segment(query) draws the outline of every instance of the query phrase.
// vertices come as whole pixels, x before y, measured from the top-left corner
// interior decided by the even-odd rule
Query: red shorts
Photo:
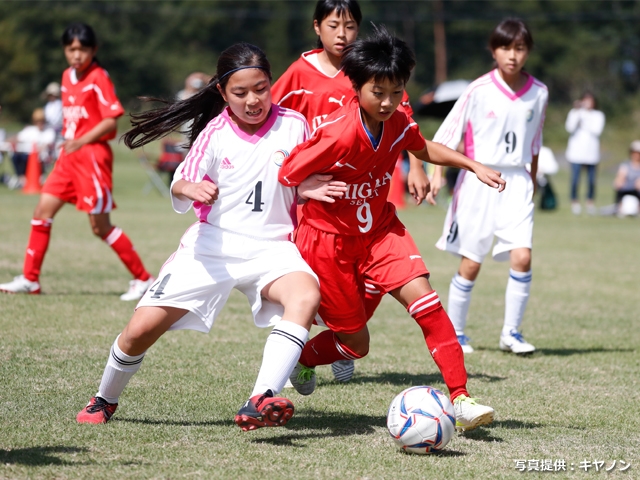
[[[320,279],[321,303],[318,313],[320,318],[332,331],[349,334],[358,332],[366,326],[367,320],[364,304],[365,282],[382,293],[389,292],[406,284],[417,277],[430,275],[412,238],[400,220],[396,216],[385,229],[368,234],[357,236],[332,234],[316,229],[308,224],[303,218],[296,232],[295,242],[303,257]]]
[[[113,155],[110,147],[105,141],[86,145],[74,153],[66,154],[63,149],[43,187],[42,192],[52,195],[68,203],[75,204],[77,209],[92,214],[108,213],[116,207],[112,197],[112,179]]]

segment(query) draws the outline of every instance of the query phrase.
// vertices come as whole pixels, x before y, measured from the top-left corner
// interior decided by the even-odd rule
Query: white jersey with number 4
[[[278,173],[282,162],[297,145],[307,140],[309,136],[309,127],[304,117],[299,113],[274,104],[266,122],[253,136],[243,132],[230,118],[228,108],[212,120],[199,135],[186,157],[175,173],[173,182],[182,179],[192,182],[211,181],[219,187],[219,196],[212,206],[172,197],[172,204],[176,212],[185,213],[193,206],[198,219],[221,229],[256,238],[272,240],[283,240],[288,238],[294,228],[295,208],[294,202],[295,190],[278,183]]]
[[[548,97],[547,86],[529,74],[526,84],[518,92],[514,92],[504,81],[496,69],[482,76],[470,84],[458,100],[436,133],[433,140],[455,150],[463,139],[465,155],[484,164],[496,167],[522,167],[531,162],[533,156],[538,154],[542,143],[542,130]]]

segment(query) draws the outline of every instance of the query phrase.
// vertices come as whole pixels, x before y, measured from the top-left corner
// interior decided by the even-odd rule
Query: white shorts
[[[509,260],[509,251],[519,248],[532,248],[534,202],[533,204],[533,182],[529,173],[523,168],[503,168],[502,176],[506,181],[506,188],[502,193],[480,182],[473,173],[462,170],[458,178],[452,199],[447,212],[442,235],[435,246],[456,255],[466,257],[480,264],[490,251],[495,236],[497,240],[492,253],[494,260],[501,261]]]
[[[247,296],[253,315],[255,324],[259,327],[270,327],[280,320],[284,310],[282,306],[261,298],[261,290],[271,282],[289,273],[296,272],[305,272],[317,279],[316,275],[302,258],[295,244],[287,240],[267,240],[254,238],[225,231],[206,223],[196,223],[187,230],[181,239],[179,248],[165,263],[161,269],[157,280],[141,299],[136,308],[147,306],[181,307],[189,312],[173,325],[169,330],[190,329],[208,333],[234,287]]]

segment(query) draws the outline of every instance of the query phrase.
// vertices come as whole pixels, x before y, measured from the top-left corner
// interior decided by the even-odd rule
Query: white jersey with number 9
[[[496,69],[472,82],[458,100],[436,133],[433,140],[455,150],[463,139],[465,155],[486,165],[497,167],[522,167],[531,162],[533,156],[539,154],[542,142],[542,130],[548,98],[548,91],[545,85],[530,75],[525,85],[517,92],[513,92],[501,77]]]

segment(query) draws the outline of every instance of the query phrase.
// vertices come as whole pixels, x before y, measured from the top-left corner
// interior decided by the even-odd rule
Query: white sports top
[[[548,98],[548,91],[545,85],[530,75],[524,87],[519,92],[513,92],[501,77],[496,69],[471,82],[458,100],[434,136],[434,141],[455,149],[464,138],[465,155],[484,164],[499,167],[522,167],[531,162],[533,156],[538,154],[542,143],[542,130]]]
[[[211,120],[195,141],[185,159],[175,172],[173,182],[182,179],[191,182],[200,182],[207,178],[219,187],[219,197],[211,207],[188,200],[182,200],[172,195],[172,206],[177,213],[186,213],[193,205],[195,213],[199,220],[228,231],[263,239],[276,240],[288,239],[294,228],[295,208],[294,201],[295,189],[278,183],[278,172],[282,162],[296,145],[305,141],[309,136],[309,127],[304,117],[299,113],[274,104],[266,123],[253,135],[246,134],[230,119],[228,106],[220,115]]]

